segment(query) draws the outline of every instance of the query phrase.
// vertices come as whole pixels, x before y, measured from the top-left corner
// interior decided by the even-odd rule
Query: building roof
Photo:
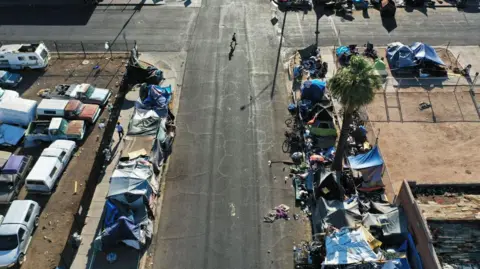
[[[468,185],[439,185],[418,186],[413,187],[413,193],[420,211],[427,223],[432,238],[432,242],[436,253],[444,268],[448,268],[447,264],[456,268],[470,264],[480,265],[480,187],[472,184]]]

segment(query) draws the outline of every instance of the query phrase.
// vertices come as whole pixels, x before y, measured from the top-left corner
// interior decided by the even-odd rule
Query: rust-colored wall
[[[405,213],[408,219],[409,230],[414,240],[423,264],[423,269],[442,269],[440,263],[433,247],[431,234],[411,191],[409,184],[406,180],[404,180],[395,201],[396,204],[403,207]]]

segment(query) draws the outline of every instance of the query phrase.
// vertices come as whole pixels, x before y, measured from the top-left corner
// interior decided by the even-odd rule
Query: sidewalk
[[[106,269],[110,268],[123,269],[132,269],[137,268],[141,259],[139,252],[131,248],[122,247],[114,251],[117,255],[117,261],[112,264],[108,264],[104,253],[99,252],[95,254],[92,243],[94,239],[100,231],[104,207],[109,188],[109,181],[111,176],[126,145],[130,147],[135,144],[137,139],[128,136],[118,144],[118,134],[114,134],[114,140],[113,147],[116,149],[111,162],[108,166],[103,177],[97,186],[88,212],[85,225],[81,233],[82,241],[75,258],[70,268],[73,269]],[[174,106],[177,107],[179,93],[178,92],[176,81],[177,76],[176,72],[171,69],[168,64],[163,63],[158,55],[145,53],[140,56],[140,60],[152,64],[162,70],[166,79],[162,85],[171,84],[174,91]],[[139,91],[128,91],[118,120],[124,128],[127,128],[130,118],[134,111],[134,102],[139,98]],[[158,217],[157,215],[157,219],[154,225],[154,234],[155,234]],[[163,193],[160,193],[159,201],[163,198]],[[161,203],[157,203],[157,207],[161,207]],[[142,142],[140,138],[139,142]]]

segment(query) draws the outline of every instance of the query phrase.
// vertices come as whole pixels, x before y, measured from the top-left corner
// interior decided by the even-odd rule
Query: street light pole
[[[318,48],[318,44],[319,32],[320,34],[319,29],[319,19],[317,15],[316,18],[317,16],[316,21],[316,32],[315,30],[316,38],[316,48]]]
[[[287,11],[285,11],[283,20],[281,33],[279,45],[277,57],[277,60],[274,75],[271,93],[271,99],[273,99],[275,89],[275,85],[277,76],[279,63],[280,59],[281,50],[283,41],[283,37],[286,19],[287,13]]]

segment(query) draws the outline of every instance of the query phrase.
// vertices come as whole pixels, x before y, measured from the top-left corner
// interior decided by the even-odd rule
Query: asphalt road
[[[161,218],[155,244],[154,267],[174,269],[197,268],[211,269],[226,268],[232,269],[259,268],[292,268],[292,243],[302,231],[300,221],[278,222],[271,225],[262,224],[262,216],[271,208],[281,203],[293,205],[293,193],[289,185],[283,183],[284,172],[281,165],[267,166],[268,160],[279,161],[288,158],[281,151],[288,99],[283,75],[277,78],[272,98],[272,89],[279,39],[279,25],[273,27],[270,22],[272,16],[271,5],[266,0],[203,0],[202,8],[148,7],[137,10],[130,6],[99,7],[95,10],[63,8],[34,9],[2,8],[0,12],[0,41],[4,43],[45,41],[51,46],[56,40],[60,50],[81,51],[80,40],[88,50],[102,51],[105,41],[115,42],[113,50],[126,50],[136,39],[141,51],[188,51],[177,119],[178,136],[175,141],[168,174]],[[480,19],[477,14],[459,13],[455,9],[438,9],[426,13],[397,11],[397,28],[388,33],[376,11],[370,11],[368,20],[358,13],[353,21],[347,21],[335,16],[321,18],[319,46],[356,43],[360,45],[370,40],[379,46],[393,41],[409,42],[422,41],[435,45],[443,45],[451,41],[452,45],[480,45]],[[315,42],[315,14],[289,13],[286,19],[284,48],[298,48]],[[230,62],[228,58],[230,39],[235,31],[238,42]]]

